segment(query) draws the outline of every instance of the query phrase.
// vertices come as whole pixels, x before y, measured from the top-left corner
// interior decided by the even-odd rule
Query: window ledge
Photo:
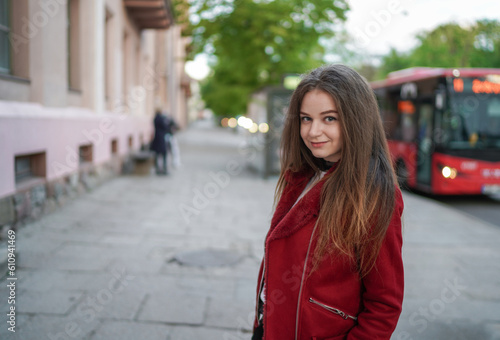
[[[14,81],[22,83],[30,84],[31,82],[31,80],[29,79],[16,76],[8,74],[2,73],[0,73],[0,79],[8,80],[10,81]]]
[[[93,163],[90,161],[84,161],[79,164],[79,170],[82,171],[87,172],[93,169]]]
[[[31,177],[24,179],[16,183],[16,190],[19,191],[23,191],[28,190],[35,186],[46,183],[45,182],[45,178],[41,177]]]
[[[81,94],[82,92],[82,90],[80,89],[73,88],[69,87],[68,90],[69,92],[74,93]]]

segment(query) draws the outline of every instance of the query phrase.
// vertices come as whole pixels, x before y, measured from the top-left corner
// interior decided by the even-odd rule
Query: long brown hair
[[[287,171],[318,173],[324,164],[324,160],[314,157],[303,141],[300,135],[300,108],[305,94],[314,89],[318,89],[330,95],[335,102],[339,115],[343,141],[340,160],[335,170],[329,176],[325,176],[321,194],[317,239],[314,257],[318,261],[326,254],[346,254],[356,261],[361,276],[365,275],[373,268],[393,212],[395,201],[394,192],[397,185],[375,96],[365,79],[352,69],[343,65],[328,65],[316,69],[304,77],[293,93],[286,116],[281,142],[282,155],[281,162],[281,172],[275,194],[275,203],[279,200],[287,183],[284,176]]]

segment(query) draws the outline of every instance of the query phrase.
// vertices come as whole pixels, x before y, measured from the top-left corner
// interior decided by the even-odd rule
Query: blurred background
[[[361,1],[215,0],[122,0],[67,0],[21,1],[1,0],[0,5],[0,131],[2,138],[2,160],[0,164],[0,197],[11,196],[26,186],[32,186],[40,179],[53,182],[94,167],[106,168],[103,173],[116,173],[131,154],[148,146],[153,134],[152,119],[155,111],[161,111],[172,117],[182,129],[198,119],[212,118],[221,126],[238,126],[232,118],[255,119],[246,123],[247,130],[267,134],[271,118],[262,116],[252,97],[267,88],[293,89],[299,75],[324,63],[339,62],[352,66],[370,81],[384,79],[390,72],[413,67],[476,68],[500,68],[500,24],[497,17],[499,5],[492,1],[412,1],[384,0],[367,3]]]
[[[0,0],[0,251],[0,264],[7,269],[9,236],[17,235],[17,296],[21,301],[16,320],[22,334],[14,334],[1,325],[0,338],[25,339],[248,339],[252,327],[255,283],[272,206],[273,192],[279,169],[279,141],[284,112],[301,74],[326,63],[342,63],[353,67],[371,83],[379,102],[400,184],[406,189],[405,263],[408,281],[403,316],[393,339],[500,339],[500,254],[497,247],[500,236],[500,2],[489,0],[373,0]],[[154,175],[155,159],[149,148],[155,132],[154,113],[161,112],[177,125],[168,160],[172,173],[162,177]],[[109,283],[113,278],[124,283],[124,271],[133,277],[125,293],[116,293]],[[5,319],[9,291],[2,283],[0,305]],[[193,266],[182,261],[195,257]],[[224,253],[205,252],[214,248]],[[97,305],[87,302],[97,297]]]

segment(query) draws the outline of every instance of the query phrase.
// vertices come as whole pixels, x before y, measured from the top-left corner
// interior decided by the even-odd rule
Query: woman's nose
[[[309,131],[310,136],[317,136],[321,135],[322,131],[321,122],[315,121],[313,120],[311,124],[311,127]]]

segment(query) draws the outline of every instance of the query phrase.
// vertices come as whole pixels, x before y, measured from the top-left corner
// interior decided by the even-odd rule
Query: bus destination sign
[[[470,92],[478,94],[500,94],[500,80],[498,75],[493,75],[482,78],[453,78],[453,88],[456,93],[461,93],[465,92],[470,93]]]

